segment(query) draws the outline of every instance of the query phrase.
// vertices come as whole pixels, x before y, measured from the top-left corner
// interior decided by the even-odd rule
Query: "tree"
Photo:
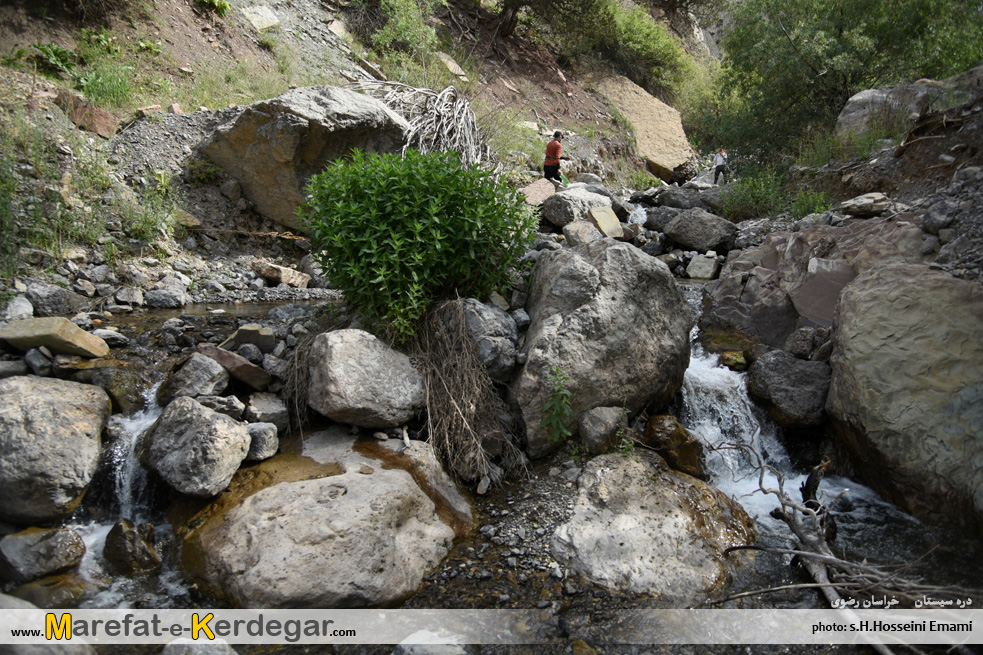
[[[724,40],[727,85],[744,95],[752,124],[746,131],[759,148],[774,153],[812,125],[830,125],[848,98],[861,90],[921,77],[944,77],[963,70],[983,60],[983,19],[974,0],[746,0],[734,3],[734,27]]]
[[[504,38],[512,35],[517,27],[519,14],[522,9],[526,8],[548,23],[559,24],[575,24],[579,21],[587,22],[595,19],[599,12],[603,12],[607,4],[606,0],[500,0],[499,29],[499,35]]]

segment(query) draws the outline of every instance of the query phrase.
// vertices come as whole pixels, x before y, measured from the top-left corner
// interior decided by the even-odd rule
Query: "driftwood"
[[[743,549],[790,556],[809,573],[814,583],[789,585],[732,594],[714,604],[759,594],[796,589],[819,589],[832,608],[846,608],[853,605],[850,599],[861,597],[889,597],[904,607],[915,607],[917,601],[926,596],[943,599],[959,599],[973,594],[972,590],[935,586],[902,576],[903,567],[896,571],[861,563],[852,562],[836,556],[830,546],[835,536],[835,525],[831,509],[847,489],[831,499],[819,498],[818,488],[829,462],[825,461],[815,468],[800,489],[801,500],[796,499],[788,492],[783,474],[764,463],[762,455],[753,447],[744,443],[725,446],[745,451],[758,475],[758,486],[763,493],[774,495],[779,505],[770,514],[788,525],[791,534],[773,535],[792,544],[788,547],[741,546],[728,549],[725,554]],[[891,653],[890,649],[880,644],[870,643],[879,653]],[[771,473],[777,481],[777,486],[769,486],[766,481],[766,473]],[[757,432],[751,443],[757,439]]]
[[[474,113],[467,99],[460,96],[454,87],[447,87],[439,92],[429,89],[413,87],[402,83],[388,81],[384,82],[363,82],[351,87],[356,91],[379,99],[409,122],[410,126],[403,152],[411,148],[419,150],[424,153],[452,151],[457,153],[463,165],[475,165],[489,162],[491,155],[490,148],[485,142]]]

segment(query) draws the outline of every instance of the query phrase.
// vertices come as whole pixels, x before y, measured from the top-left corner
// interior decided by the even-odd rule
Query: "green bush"
[[[816,191],[807,186],[801,186],[798,191],[792,202],[790,210],[794,218],[799,219],[812,214],[824,212],[828,210],[832,207],[832,203],[828,193],[821,191]]]
[[[221,17],[227,16],[232,11],[231,3],[227,0],[196,0],[197,4],[207,10],[216,13]]]
[[[548,429],[548,438],[553,442],[562,442],[572,434],[569,424],[572,414],[572,409],[570,400],[572,395],[565,383],[569,381],[569,378],[558,365],[547,378],[552,387],[550,395],[543,407],[543,417],[540,427]]]
[[[482,169],[462,167],[452,153],[423,154],[411,150],[405,156],[366,154],[356,150],[349,161],[337,160],[308,182],[309,202],[298,212],[309,228],[313,255],[352,305],[370,320],[383,324],[398,343],[413,337],[417,323],[433,301],[458,294],[484,297],[506,282],[531,240],[537,222],[515,193]]]
[[[729,220],[735,222],[768,216],[773,216],[785,209],[786,197],[783,186],[784,181],[782,176],[773,169],[760,169],[743,177],[724,189],[721,194],[722,215]]]

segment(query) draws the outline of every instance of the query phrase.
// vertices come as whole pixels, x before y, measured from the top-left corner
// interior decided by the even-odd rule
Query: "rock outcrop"
[[[305,202],[304,187],[310,177],[320,171],[331,161],[346,155],[355,147],[367,152],[396,153],[402,148],[408,124],[379,100],[337,87],[321,86],[292,89],[277,97],[251,104],[233,121],[218,128],[212,136],[199,146],[201,151],[240,182],[243,194],[256,205],[258,211],[280,224],[297,229],[304,227],[294,211]]]
[[[718,490],[692,477],[672,471],[659,457],[629,457],[621,455],[604,455],[591,460],[586,466],[578,481],[578,495],[573,516],[556,530],[552,542],[553,555],[573,571],[606,588],[623,592],[654,595],[674,606],[689,607],[701,603],[728,581],[729,569],[722,552],[728,547],[751,544],[755,537],[752,521],[737,503]]]
[[[698,170],[696,157],[682,128],[679,112],[660,101],[625,77],[617,75],[604,75],[593,81],[600,93],[608,97],[634,127],[638,155],[645,160],[650,171],[667,182],[683,183],[693,177]]]
[[[983,526],[983,339],[983,290],[978,283],[957,279],[947,273],[915,265],[893,265],[874,269],[858,277],[843,291],[836,317],[833,338],[831,386],[826,406],[838,436],[849,449],[866,481],[898,505],[925,516],[943,511],[951,516],[956,507]]]
[[[542,425],[543,408],[552,389],[547,379],[558,366],[569,378],[573,415],[570,428],[584,411],[597,407],[626,407],[632,414],[649,405],[659,407],[667,403],[680,387],[689,359],[690,310],[666,265],[628,244],[606,239],[576,247],[549,252],[539,259],[532,276],[527,307],[532,318],[523,350],[528,359],[511,383],[511,391],[526,423],[527,451],[533,457],[543,456],[555,447]]]
[[[5,500],[0,505],[0,518],[16,523],[34,523],[62,518],[69,515],[78,505],[96,470],[101,450],[101,436],[111,412],[111,402],[105,391],[98,387],[50,378],[14,377],[0,380],[0,398],[4,398],[4,411],[0,412],[0,496]]]
[[[704,335],[723,332],[735,334],[779,349],[794,330],[801,327],[830,327],[841,290],[859,274],[875,266],[892,262],[921,263],[927,258],[922,249],[924,234],[910,214],[896,217],[852,221],[840,226],[818,225],[795,232],[777,232],[766,237],[760,246],[748,249],[729,259],[718,280],[707,285],[704,291],[704,312],[699,322]]]

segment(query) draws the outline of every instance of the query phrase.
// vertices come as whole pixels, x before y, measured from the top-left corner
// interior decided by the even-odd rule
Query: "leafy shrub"
[[[652,19],[646,10],[640,7],[624,10],[617,2],[611,6],[615,30],[605,49],[626,75],[653,93],[667,99],[674,98],[688,69],[688,59],[680,42],[672,36],[667,26]]]
[[[74,51],[64,48],[54,43],[36,43],[31,46],[40,54],[32,56],[41,69],[51,73],[65,73],[71,75],[76,64],[78,57]],[[23,50],[17,54],[23,54]]]
[[[88,28],[82,28],[81,35],[84,43],[105,53],[110,54],[120,54],[121,48],[116,37],[111,31],[103,26],[99,32]]]
[[[786,197],[783,187],[783,178],[773,169],[761,169],[743,177],[727,187],[721,193],[722,214],[726,218],[734,222],[775,215],[784,209]]]
[[[97,105],[116,107],[120,107],[130,104],[134,97],[131,81],[134,74],[134,67],[120,64],[111,58],[105,58],[98,61],[83,73],[76,76],[76,84],[89,101]]]
[[[411,150],[405,156],[366,154],[356,150],[349,161],[337,160],[308,182],[309,202],[298,211],[310,229],[312,254],[351,304],[371,320],[385,324],[398,342],[413,337],[418,321],[433,301],[457,293],[483,297],[505,283],[529,244],[536,222],[515,193],[482,169],[462,167],[451,153],[423,154]]]
[[[221,17],[225,17],[231,12],[232,8],[229,0],[196,0],[197,4],[207,10],[216,13]]]
[[[573,433],[568,424],[572,416],[572,409],[570,401],[571,393],[565,384],[569,379],[558,365],[546,380],[553,386],[549,397],[543,407],[543,418],[540,426],[548,429],[548,438],[554,442],[562,442]]]
[[[794,218],[799,219],[811,214],[824,212],[828,210],[832,207],[832,203],[828,193],[820,191],[816,191],[807,186],[801,186],[798,191],[792,202],[790,210]]]

